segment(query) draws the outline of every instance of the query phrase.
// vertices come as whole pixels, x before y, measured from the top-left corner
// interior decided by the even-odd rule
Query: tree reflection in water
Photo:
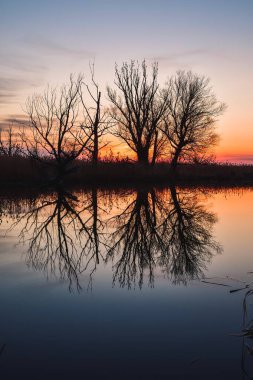
[[[128,287],[135,283],[137,276],[139,279],[139,287],[143,282],[144,270],[148,269],[149,281],[152,285],[154,281],[154,270],[156,263],[155,259],[157,251],[164,246],[163,239],[159,234],[157,229],[156,210],[156,197],[154,189],[149,191],[145,190],[138,190],[134,199],[129,202],[124,210],[109,220],[113,230],[109,238],[111,247],[107,253],[107,261],[112,260],[117,262],[114,265],[114,271],[113,283],[118,279],[121,286],[129,285]]]
[[[102,222],[98,220],[97,199],[97,189],[93,190],[87,194],[81,203],[77,197],[68,192],[60,188],[56,192],[43,199],[39,198],[34,207],[19,218],[16,225],[24,221],[24,225],[20,234],[20,240],[24,242],[28,242],[28,249],[26,255],[26,260],[27,264],[36,270],[43,270],[50,274],[57,275],[62,279],[68,279],[69,283],[69,290],[72,290],[74,284],[79,292],[81,288],[79,278],[80,274],[86,270],[91,262],[92,264],[91,273],[93,273],[100,259],[98,228],[102,226]]]
[[[113,283],[130,288],[137,285],[141,288],[147,276],[149,285],[154,286],[156,271],[165,275],[174,283],[181,283],[186,284],[188,280],[200,278],[213,255],[221,252],[221,248],[212,235],[212,230],[216,220],[215,215],[206,209],[201,201],[202,197],[198,190],[177,189],[172,186],[167,190],[140,189],[136,191],[102,192],[95,188],[87,190],[77,197],[60,188],[52,194],[43,196],[33,202],[33,207],[19,217],[15,225],[22,223],[21,240],[28,243],[26,258],[28,265],[37,270],[43,270],[60,278],[68,280],[70,291],[75,284],[77,291],[81,289],[79,277],[83,273],[89,273],[89,286],[92,286],[92,277],[100,261],[113,262]]]
[[[170,187],[170,196],[169,206],[166,213],[163,214],[161,225],[161,235],[165,237],[166,249],[160,260],[161,267],[166,267],[167,274],[172,278],[173,282],[185,283],[189,280],[202,277],[207,264],[214,255],[222,252],[221,246],[215,241],[212,235],[214,225],[217,220],[215,215],[211,212],[206,210],[205,206],[201,202],[201,197],[199,193],[185,190],[177,191],[175,187]]]
[[[216,218],[214,214],[206,210],[200,201],[199,193],[185,190],[177,191],[175,187],[170,187],[169,192],[158,192],[153,189],[137,191],[136,196],[121,213],[111,219],[110,223],[116,228],[111,235],[111,247],[107,254],[107,259],[115,260],[113,281],[118,280],[120,285],[130,287],[138,281],[138,286],[142,286],[145,272],[148,276],[150,285],[154,285],[154,271],[157,267],[175,283],[182,283],[186,284],[187,280],[201,277],[207,264],[211,259],[213,255],[221,252],[221,246],[212,238],[212,231]]]

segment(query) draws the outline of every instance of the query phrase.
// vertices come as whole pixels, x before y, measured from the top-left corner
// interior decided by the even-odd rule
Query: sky
[[[70,74],[82,72],[89,79],[89,62],[95,62],[96,79],[102,90],[104,104],[106,104],[106,85],[113,85],[115,61],[119,64],[130,59],[141,60],[146,59],[148,65],[157,60],[159,67],[159,81],[161,85],[179,69],[190,70],[210,78],[210,82],[218,99],[227,104],[227,109],[217,124],[217,132],[221,135],[220,143],[216,150],[217,160],[253,163],[253,0],[89,0],[21,0],[0,0],[0,127],[6,126],[13,118],[17,120],[24,118],[25,101],[27,97],[35,92],[42,92],[47,84],[59,85],[67,81]]]

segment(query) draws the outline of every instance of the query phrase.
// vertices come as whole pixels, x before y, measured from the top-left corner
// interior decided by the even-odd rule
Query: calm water
[[[0,379],[10,379],[250,379],[253,375],[253,343],[250,338],[253,313],[251,289],[253,278],[253,189],[201,189],[169,188],[164,190],[151,189],[103,191],[97,189],[73,192],[60,191],[41,195],[0,195],[0,298],[1,302],[0,325]],[[246,286],[246,289],[230,292]]]

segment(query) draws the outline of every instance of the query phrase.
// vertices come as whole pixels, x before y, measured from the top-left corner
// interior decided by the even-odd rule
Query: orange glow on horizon
[[[220,136],[220,142],[215,148],[210,150],[210,153],[213,152],[217,162],[241,164],[253,164],[253,131],[251,119],[249,117],[237,115],[237,119],[231,123],[231,118],[224,114],[224,118],[218,123],[216,131]],[[102,148],[100,152],[100,157],[103,159],[109,159],[118,160],[125,159],[136,160],[136,154],[123,142],[112,135],[107,134],[101,142]],[[168,161],[170,157],[162,157],[162,160]],[[19,115],[19,121],[26,116]],[[8,125],[15,128],[13,123]],[[3,130],[9,126],[7,125]],[[241,127],[237,127],[238,124]]]

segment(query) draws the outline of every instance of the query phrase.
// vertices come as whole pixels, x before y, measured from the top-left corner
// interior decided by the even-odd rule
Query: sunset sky
[[[177,69],[189,69],[209,77],[217,98],[227,104],[227,112],[221,117],[217,127],[222,139],[216,151],[218,160],[253,163],[253,0],[87,0],[45,0],[41,1],[23,0],[1,0],[0,5],[0,124],[3,128],[10,120],[23,118],[25,98],[30,94],[42,91],[46,84],[60,84],[68,79],[70,73],[85,72],[89,78],[89,62],[95,60],[96,77],[104,93],[104,104],[106,100],[105,86],[113,83],[115,62],[120,63],[125,60],[136,59],[141,60],[145,58],[148,63],[158,60],[160,83],[163,84],[168,76],[174,74]]]

